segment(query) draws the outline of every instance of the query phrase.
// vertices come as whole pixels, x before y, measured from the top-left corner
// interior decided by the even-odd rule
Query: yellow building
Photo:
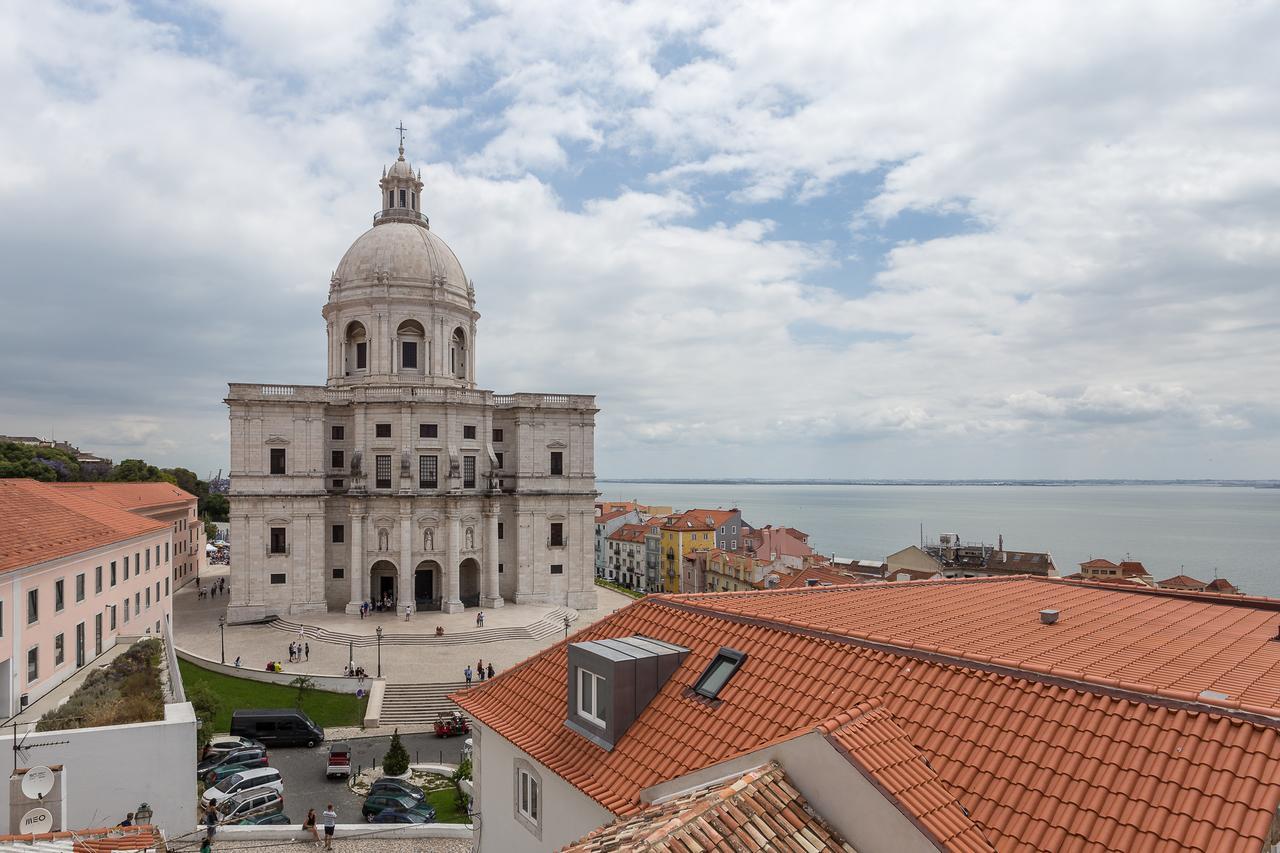
[[[681,592],[684,588],[684,557],[698,550],[709,550],[715,547],[715,528],[701,517],[689,512],[666,516],[659,527],[661,532],[660,557],[660,580],[663,592]]]

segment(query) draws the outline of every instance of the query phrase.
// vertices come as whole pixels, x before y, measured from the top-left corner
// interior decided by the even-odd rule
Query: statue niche
[[[469,550],[474,549],[474,529],[468,526],[465,531],[465,548]]]
[[[423,550],[430,551],[434,550],[434,537],[432,528],[428,528],[423,531]]]
[[[385,528],[379,528],[377,536],[378,545],[377,546],[379,551],[385,551],[389,550],[389,531]]]

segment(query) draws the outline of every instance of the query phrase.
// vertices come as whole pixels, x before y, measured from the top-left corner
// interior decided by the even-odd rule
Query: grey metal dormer
[[[567,727],[607,750],[611,750],[681,664],[690,650],[641,635],[568,644]]]

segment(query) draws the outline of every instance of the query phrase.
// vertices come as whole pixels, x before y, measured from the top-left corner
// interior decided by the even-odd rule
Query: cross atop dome
[[[396,129],[399,131],[399,159],[404,160],[404,144],[406,129],[401,121]]]

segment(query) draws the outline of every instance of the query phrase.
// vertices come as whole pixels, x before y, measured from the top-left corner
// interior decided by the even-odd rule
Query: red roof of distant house
[[[649,596],[582,630],[574,641],[641,635],[689,648],[685,660],[610,752],[564,727],[567,675],[565,642],[454,698],[469,714],[617,815],[641,812],[640,790],[809,731],[835,732],[864,704],[876,699],[987,841],[999,851],[1173,849],[1203,851],[1260,849],[1280,804],[1280,644],[1273,642],[1280,601],[1110,586],[1040,578],[982,578],[687,596]],[[746,653],[746,659],[712,704],[697,698],[690,688],[723,646]],[[922,825],[955,812],[932,796],[910,797],[910,784],[887,788]],[[1057,624],[1043,625],[1037,613],[1049,606],[1060,612]],[[884,732],[870,744],[899,742]]]
[[[628,509],[617,509],[604,512],[595,516],[594,523],[601,524],[635,511]]]
[[[1117,567],[1120,571],[1122,575],[1130,576],[1149,575],[1149,573],[1140,561],[1125,560],[1119,563]]]
[[[28,479],[0,479],[0,571],[21,568],[105,545],[128,540],[140,535],[170,529],[167,523],[138,515],[72,489],[65,489]]]
[[[71,491],[120,508],[133,511],[152,509],[171,504],[195,501],[198,498],[175,485],[165,482],[128,483],[78,482],[60,482],[48,484],[57,488]]]
[[[1179,574],[1168,579],[1157,582],[1160,588],[1178,589],[1196,591],[1203,591],[1208,584],[1195,578],[1183,574]]]
[[[646,536],[649,532],[649,528],[642,524],[624,524],[606,538],[621,542],[644,543]]]
[[[1238,588],[1225,579],[1221,578],[1216,578],[1207,584],[1206,589],[1207,591],[1223,593],[1238,593]]]
[[[714,526],[708,523],[705,515],[695,511],[690,511],[683,513],[676,513],[666,517],[661,525],[663,529],[685,531],[697,531],[702,532],[714,530]]]
[[[711,526],[716,527],[727,523],[733,519],[739,512],[736,508],[728,510],[717,509],[715,510],[697,508],[686,511],[685,515],[694,515],[704,520],[710,522]]]
[[[774,554],[781,556],[804,557],[814,553],[812,548],[805,542],[795,536],[790,528],[767,526],[752,529],[747,538],[752,544],[758,557],[767,558]]]
[[[798,572],[775,575],[779,578],[777,586],[767,588],[774,589],[788,589],[797,587],[843,585],[862,583],[866,580],[810,566]]]
[[[1079,564],[1082,569],[1087,568],[1119,568],[1116,564],[1108,560],[1100,558],[1095,558],[1083,563]]]

